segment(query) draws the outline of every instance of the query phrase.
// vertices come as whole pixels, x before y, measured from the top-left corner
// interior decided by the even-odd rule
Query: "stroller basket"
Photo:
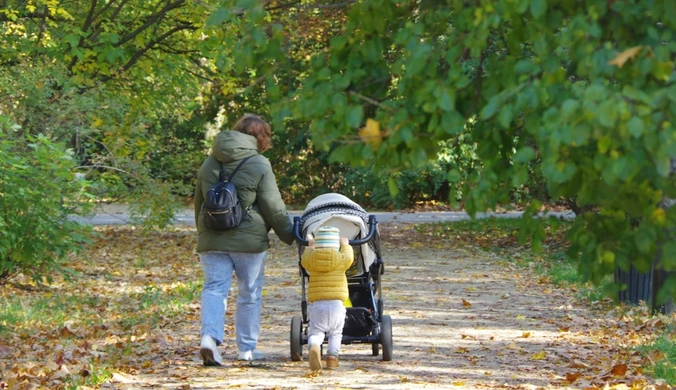
[[[379,236],[376,217],[369,214],[360,206],[341,194],[332,193],[319,196],[310,202],[301,217],[294,217],[294,235],[298,244],[299,263],[302,291],[301,311],[303,316],[297,315],[292,318],[290,339],[292,360],[298,361],[302,359],[302,347],[308,340],[307,292],[306,287],[310,277],[300,264],[303,253],[314,233],[319,227],[328,225],[339,228],[341,236],[348,237],[349,244],[353,247],[355,255],[355,266],[347,271],[349,295],[352,306],[347,308],[342,340],[342,344],[367,343],[372,345],[372,356],[378,356],[382,344],[382,360],[389,361],[392,357],[392,342],[391,317],[383,314],[383,306],[381,276],[384,272],[384,263],[381,256]]]

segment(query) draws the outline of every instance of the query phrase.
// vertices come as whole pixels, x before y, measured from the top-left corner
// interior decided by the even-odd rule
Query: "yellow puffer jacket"
[[[321,300],[337,300],[344,301],[348,299],[349,294],[345,272],[350,266],[354,259],[353,248],[349,245],[342,245],[339,252],[334,249],[328,248],[318,248],[320,249],[307,248],[303,254],[301,260],[302,267],[307,271],[310,276],[309,280],[308,297],[309,302]]]

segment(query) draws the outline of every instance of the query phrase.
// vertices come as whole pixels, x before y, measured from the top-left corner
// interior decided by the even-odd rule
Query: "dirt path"
[[[198,352],[199,304],[193,304],[184,321],[166,332],[172,337],[156,336],[164,344],[161,366],[148,370],[141,369],[135,374],[118,374],[104,388],[218,389],[231,388],[262,389],[326,389],[343,388],[382,389],[455,388],[569,388],[603,387],[617,361],[605,358],[599,365],[598,355],[613,356],[613,343],[600,339],[596,331],[608,326],[609,319],[595,319],[599,314],[575,303],[569,293],[555,289],[532,274],[472,248],[459,248],[450,243],[439,243],[435,249],[416,241],[415,232],[398,225],[381,226],[384,259],[386,263],[384,285],[385,314],[391,315],[393,322],[394,360],[386,363],[371,355],[370,345],[343,345],[340,369],[311,376],[306,361],[294,362],[289,360],[289,330],[291,317],[300,313],[300,281],[297,275],[297,251],[276,241],[268,260],[262,336],[258,347],[266,354],[266,361],[252,364],[236,362],[232,319],[233,299],[229,300],[226,341],[221,348],[225,366],[218,368],[203,368]],[[186,278],[199,278],[201,273],[196,263],[187,270]],[[395,238],[399,244],[395,249],[387,240]]]

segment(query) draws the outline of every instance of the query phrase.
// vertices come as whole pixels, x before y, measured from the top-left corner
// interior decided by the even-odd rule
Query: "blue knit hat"
[[[322,226],[317,229],[314,234],[315,238],[315,248],[330,248],[338,250],[340,249],[340,230],[332,226]]]

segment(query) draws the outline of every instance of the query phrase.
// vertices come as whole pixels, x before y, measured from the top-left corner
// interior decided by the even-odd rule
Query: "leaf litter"
[[[603,389],[667,389],[665,384],[646,377],[641,368],[645,361],[631,349],[673,319],[657,319],[639,311],[646,308],[615,307],[607,301],[590,304],[576,300],[572,291],[552,286],[528,270],[518,269],[479,247],[489,238],[443,237],[397,222],[380,225],[385,271],[383,278],[385,313],[393,318],[394,356],[390,363],[372,355],[370,345],[343,345],[340,369],[311,373],[306,360],[296,363],[289,358],[289,325],[292,316],[300,314],[300,285],[296,247],[282,245],[274,236],[268,259],[259,346],[267,360],[248,365],[235,361],[233,314],[235,299],[229,298],[225,342],[220,348],[225,365],[215,368],[203,368],[199,356],[199,335],[201,271],[195,249],[194,230],[147,233],[127,227],[104,228],[85,258],[74,258],[68,266],[80,274],[71,283],[57,278],[53,285],[36,287],[24,278],[3,286],[0,325],[0,388],[22,389],[109,388],[163,388],[186,389],[244,388],[264,389],[325,388],[452,388],[541,389],[558,388]]]

